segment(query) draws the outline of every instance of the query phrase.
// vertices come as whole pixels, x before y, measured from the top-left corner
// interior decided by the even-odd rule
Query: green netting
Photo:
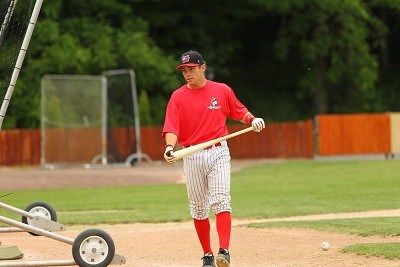
[[[105,152],[105,139],[104,141],[106,108],[106,88],[104,76],[54,75],[45,75],[42,80],[42,93],[41,97],[42,111],[42,164],[84,163],[86,164],[93,163],[97,158],[101,159]]]
[[[35,1],[31,0],[21,0],[17,1],[13,0],[0,0],[0,24],[1,22],[0,31],[0,99],[3,101],[10,83],[12,75],[19,52],[21,48],[24,37],[29,24],[30,17],[34,6]]]

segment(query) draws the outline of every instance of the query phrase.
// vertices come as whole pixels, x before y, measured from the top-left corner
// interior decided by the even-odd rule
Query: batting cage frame
[[[118,69],[105,71],[101,75],[43,75],[41,82],[41,166],[50,169],[75,165],[81,165],[85,168],[99,168],[119,166],[131,167],[133,162],[140,164],[143,159],[149,163],[153,163],[152,159],[146,154],[142,152],[141,144],[140,121],[135,73],[133,69]],[[126,138],[124,146],[121,147],[121,142],[115,142],[114,138]],[[113,127],[117,127],[116,133]],[[99,130],[101,127],[101,139]],[[134,137],[132,133],[132,127],[134,131]]]
[[[136,153],[129,154],[123,164],[127,166],[131,166],[133,160],[134,162],[136,159],[139,164],[143,158],[145,160],[149,163],[153,163],[152,159],[146,154],[142,152],[141,144],[140,121],[140,116],[138,107],[139,103],[138,102],[138,98],[136,82],[136,75],[134,69],[117,69],[113,70],[109,70],[102,73],[106,78],[114,76],[123,75],[129,75],[130,81],[130,86],[132,98],[132,104],[134,120],[134,125],[133,125],[135,133],[136,149]]]
[[[43,0],[36,0],[24,37],[12,74],[7,90],[0,109],[0,130],[2,129],[2,125],[16,84],[27,51],[37,20],[42,6]],[[14,12],[15,8],[17,4],[17,0],[11,0],[10,4],[0,29],[0,45],[1,45],[5,37],[7,29]]]
[[[82,164],[87,168],[94,166],[100,160],[100,165],[106,166],[108,164],[107,147],[107,80],[104,76],[96,75],[44,75],[41,80],[41,163],[42,167],[52,169],[62,166],[74,165],[74,159],[69,159],[77,155],[82,157],[80,164]],[[50,162],[47,157],[49,153],[48,148],[48,141],[53,139],[52,148],[56,149],[57,154],[67,154],[60,160]],[[93,148],[82,156],[77,154],[85,152],[85,147],[77,147],[74,151],[67,153],[77,140],[80,140],[80,145],[91,143]],[[77,139],[76,136],[85,136],[84,131],[89,131],[92,133],[85,139]],[[78,123],[77,119],[82,119],[82,123]]]

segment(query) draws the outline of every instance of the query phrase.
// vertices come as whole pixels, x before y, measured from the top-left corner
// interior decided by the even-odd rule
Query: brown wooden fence
[[[36,165],[40,163],[40,130],[2,130],[0,133],[0,166],[27,165]]]
[[[102,153],[101,129],[91,128],[86,129],[56,129],[46,130],[46,146],[45,151],[46,157],[46,163],[72,163],[77,162],[86,163],[90,163],[93,158]]]
[[[316,117],[316,123],[315,128],[312,120],[296,122],[267,124],[266,129],[260,133],[250,132],[231,139],[229,141],[232,158],[314,158],[314,144],[317,155],[322,156],[340,155],[385,154],[400,153],[400,113],[381,113],[375,114],[321,115]],[[41,140],[40,130],[0,130],[0,166],[29,165],[39,165],[41,156],[40,144]],[[67,162],[89,162],[95,153],[99,153],[100,149],[90,144],[95,143],[99,144],[99,140],[92,142],[99,138],[99,130],[86,130],[70,130],[74,132],[72,139],[65,143],[66,133],[55,130],[47,134],[47,142],[51,143],[50,149],[46,151],[46,159],[53,159],[55,163],[60,160],[60,144],[65,145],[69,148]],[[108,151],[113,155],[119,155],[116,161],[123,161],[131,154],[135,152],[136,142],[133,127],[111,129],[108,144]],[[141,142],[142,152],[150,156],[154,160],[163,160],[164,141],[161,137],[162,127],[141,127]],[[233,132],[244,128],[246,125],[228,125],[229,132]],[[317,134],[314,143],[314,127]]]
[[[232,158],[312,158],[314,145],[313,140],[313,120],[301,121],[302,122],[268,124],[265,130],[259,133],[252,132],[230,139],[229,142]],[[41,143],[40,130],[4,130],[0,131],[0,166],[31,165],[39,165],[41,156]],[[108,151],[113,151],[120,155],[122,160],[134,152],[136,146],[134,132],[132,128],[117,128],[110,131],[111,141],[108,145]],[[148,154],[152,160],[163,160],[164,142],[161,136],[162,127],[141,127],[141,144],[142,152]],[[87,134],[87,130],[75,130],[77,137],[68,143],[72,152],[68,156],[69,162],[87,160],[87,155],[91,155],[89,150],[99,148],[93,148],[86,146],[86,150],[82,150],[83,145],[91,142],[92,138],[96,138],[94,134],[90,134],[89,138],[83,137]],[[55,132],[51,134],[46,134],[47,141],[52,142],[52,149],[46,152],[46,158],[51,157],[57,162],[57,148],[61,143],[66,133]],[[242,129],[247,126],[241,125],[228,125],[229,133]]]
[[[233,158],[312,158],[314,153],[313,150],[313,122],[309,120],[304,122],[282,123],[267,124],[265,129],[261,133],[252,132],[234,138],[229,140],[230,151]],[[242,129],[244,126],[230,126],[228,131],[233,132]]]
[[[391,132],[390,113],[382,113],[380,114],[365,114],[333,115],[323,115],[317,116],[318,146],[318,154],[323,156],[330,155],[345,155],[368,154],[386,154],[391,153]]]

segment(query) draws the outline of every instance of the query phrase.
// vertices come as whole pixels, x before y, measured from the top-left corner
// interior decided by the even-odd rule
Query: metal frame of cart
[[[37,213],[19,209],[11,206],[4,203],[0,202],[0,208],[22,215],[24,220],[28,223],[19,222],[4,216],[0,216],[0,222],[14,227],[8,227],[0,228],[0,232],[19,232],[26,231],[33,235],[40,235],[68,244],[72,245],[72,252],[73,260],[59,260],[37,261],[25,261],[0,263],[0,267],[4,267],[45,266],[66,266],[77,265],[81,267],[104,267],[110,265],[121,265],[126,263],[125,257],[115,253],[115,245],[110,235],[100,229],[89,229],[82,231],[74,240],[51,231],[66,231],[65,226],[44,216],[42,212],[52,209],[52,206],[40,205],[35,209]],[[36,202],[38,203],[45,204],[44,202]]]

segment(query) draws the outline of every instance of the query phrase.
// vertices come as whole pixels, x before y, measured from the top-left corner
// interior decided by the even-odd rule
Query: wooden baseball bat
[[[204,149],[222,141],[232,138],[245,133],[253,130],[253,126],[246,128],[219,138],[218,138],[205,142],[192,146],[184,148],[174,152],[174,155],[177,160]]]

